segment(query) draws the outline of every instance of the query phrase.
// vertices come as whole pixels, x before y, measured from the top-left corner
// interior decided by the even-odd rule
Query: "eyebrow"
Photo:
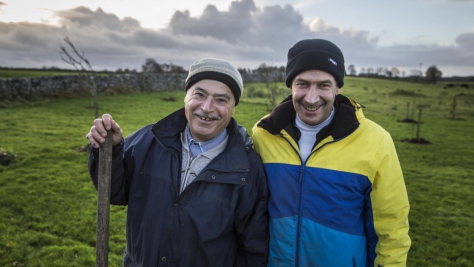
[[[329,79],[326,80],[318,81],[315,83],[320,84],[325,83],[329,83],[333,84],[333,82]],[[307,80],[302,78],[298,78],[294,80],[296,81],[294,82],[302,82],[311,83]]]
[[[228,93],[224,93],[222,94],[214,94],[211,96],[216,97],[222,97],[227,99],[230,100],[231,98]],[[195,90],[200,91],[206,94],[206,95],[210,95],[209,94],[205,89],[200,87],[196,87]]]

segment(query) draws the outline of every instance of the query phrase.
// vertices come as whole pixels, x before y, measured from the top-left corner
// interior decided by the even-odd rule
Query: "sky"
[[[320,38],[330,40],[342,49],[345,60],[345,66],[354,65],[358,71],[370,68],[397,68],[407,76],[420,70],[424,73],[428,67],[435,65],[443,73],[443,77],[456,76],[474,76],[474,0],[405,0],[391,1],[369,0],[240,0],[236,1],[218,0],[197,1],[141,0],[0,0],[0,67],[36,68],[47,67],[73,68],[61,59],[60,46],[68,47],[63,38],[68,37],[79,51],[90,61],[94,70],[141,69],[147,58],[153,58],[159,63],[179,65],[186,69],[194,62],[202,58],[210,57],[226,59],[239,68],[256,68],[263,63],[272,66],[284,66],[289,48],[302,39]]]

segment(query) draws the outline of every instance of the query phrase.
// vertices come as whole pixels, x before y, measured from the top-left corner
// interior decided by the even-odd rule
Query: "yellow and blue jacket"
[[[352,99],[338,94],[335,103],[336,114],[331,124],[318,133],[316,142],[306,162],[302,162],[298,145],[299,131],[294,124],[296,114],[290,97],[285,100],[269,115],[261,119],[253,128],[254,149],[261,155],[268,178],[270,193],[269,209],[270,215],[270,242],[269,267],[286,266],[405,266],[407,255],[411,242],[408,235],[409,225],[408,220],[409,204],[402,172],[392,139],[388,132],[375,123],[364,117],[361,106]]]

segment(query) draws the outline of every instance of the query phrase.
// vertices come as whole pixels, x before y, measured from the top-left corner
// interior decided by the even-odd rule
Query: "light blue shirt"
[[[188,144],[192,159],[196,158],[200,153],[203,153],[207,151],[208,151],[225,140],[227,138],[228,134],[226,129],[225,129],[215,137],[207,141],[203,142],[199,142],[194,139],[191,134],[189,125],[188,123],[185,130],[188,141]]]

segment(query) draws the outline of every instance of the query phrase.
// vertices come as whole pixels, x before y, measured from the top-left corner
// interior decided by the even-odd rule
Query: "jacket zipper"
[[[306,168],[306,164],[309,158],[317,151],[328,144],[335,142],[335,140],[330,142],[327,142],[322,145],[321,146],[310,153],[307,158],[303,163],[303,161],[300,154],[298,153],[297,149],[293,146],[289,140],[280,133],[279,132],[280,137],[282,137],[292,148],[298,156],[302,164],[300,170],[299,179],[300,187],[300,191],[298,209],[298,220],[296,238],[296,248],[295,263],[295,267],[299,267],[300,245],[300,239],[301,221],[300,216],[301,218],[302,200],[302,194],[301,194],[303,186],[303,175]]]
[[[300,190],[298,208],[297,225],[296,240],[295,267],[299,267],[300,244],[300,238],[301,220],[300,218],[301,214],[302,190],[302,185],[303,175],[305,168],[306,162],[303,162],[303,161],[300,154],[297,150],[291,143],[288,139],[281,134],[278,134],[286,141],[287,141],[290,146],[294,150],[296,154],[299,158],[301,163],[302,163],[300,168],[299,181],[300,184],[299,189]]]

